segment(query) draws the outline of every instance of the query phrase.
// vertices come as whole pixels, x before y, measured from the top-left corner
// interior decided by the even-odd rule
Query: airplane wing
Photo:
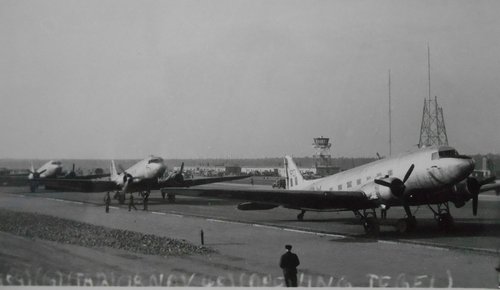
[[[240,176],[233,176],[215,177],[199,178],[178,180],[174,179],[169,179],[159,182],[159,189],[167,187],[188,187],[207,184],[237,180],[247,178],[252,176],[249,175],[244,175]]]
[[[0,186],[25,186],[29,185],[29,180],[27,175],[7,175],[5,176],[0,176]]]
[[[53,178],[51,179],[42,179],[38,180],[41,185],[45,185],[46,189],[65,191],[90,192],[102,192],[118,190],[119,188],[115,182],[106,180],[77,179],[59,178]]]
[[[500,191],[500,180],[494,180],[493,182],[484,184],[480,186],[480,192],[484,192],[492,190],[494,190],[498,192]]]
[[[162,193],[171,193],[179,195],[203,197],[212,197],[237,200],[246,202],[237,206],[242,210],[248,210],[269,209],[274,207],[281,206],[288,208],[314,210],[330,210],[334,209],[343,210],[355,210],[372,208],[377,206],[376,202],[367,198],[363,192],[357,191],[322,191],[300,190],[270,189],[241,189],[221,188],[217,189],[185,188],[172,187],[162,189]]]

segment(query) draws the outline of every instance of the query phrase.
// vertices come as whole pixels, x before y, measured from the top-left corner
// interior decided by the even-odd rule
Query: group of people
[[[108,213],[109,213],[109,208],[111,203],[111,199],[110,194],[108,191],[105,197],[104,196],[105,208],[105,212]],[[148,202],[150,193],[148,192],[147,192],[143,194],[143,210],[147,211],[148,209]],[[135,206],[133,194],[130,194],[130,196],[128,206],[128,211],[131,211],[132,208],[137,211],[137,207]]]

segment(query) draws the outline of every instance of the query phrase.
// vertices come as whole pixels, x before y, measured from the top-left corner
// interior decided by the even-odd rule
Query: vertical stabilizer
[[[292,158],[293,157],[287,156],[285,156],[284,165],[285,165],[286,183],[286,188],[289,189],[296,189],[305,183],[305,180],[299,170]]]
[[[116,167],[113,159],[111,162],[110,171],[110,178],[111,180],[115,180],[118,176],[116,169]]]

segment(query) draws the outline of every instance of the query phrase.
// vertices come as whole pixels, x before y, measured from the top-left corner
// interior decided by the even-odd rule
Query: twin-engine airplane
[[[31,169],[25,174],[14,174],[10,175],[0,176],[0,185],[11,186],[24,186],[28,185],[31,192],[35,192],[39,185],[44,183],[45,179],[63,178],[80,179],[86,179],[106,177],[110,174],[101,174],[81,175],[77,175],[75,171],[75,165],[74,163],[71,171],[65,173],[63,170],[61,161],[55,160],[50,160],[44,164],[39,168],[35,170],[32,162],[31,165]]]
[[[37,180],[41,179],[52,178],[56,177],[62,173],[62,165],[60,161],[50,160],[44,164],[36,170],[34,168],[33,163],[31,163],[31,167],[29,172],[30,172],[28,176],[29,184],[31,192],[34,192],[38,186]]]
[[[42,165],[42,166],[35,170],[32,162],[31,167],[28,173],[22,174],[17,174],[2,176],[0,178],[0,184],[8,186],[24,186],[29,185],[31,192],[34,192],[38,186],[40,180],[47,178],[55,178],[62,173],[62,165],[60,161],[54,160],[50,160]]]
[[[481,186],[491,181],[490,179],[481,181],[468,177],[474,168],[474,162],[469,156],[460,155],[453,147],[429,147],[395,157],[379,160],[323,178],[314,180],[305,180],[291,157],[286,156],[284,161],[286,176],[286,189],[231,189],[227,188],[213,189],[198,189],[168,188],[162,189],[162,193],[196,196],[228,198],[245,201],[237,206],[241,210],[264,210],[282,206],[286,208],[301,210],[297,217],[301,221],[306,211],[352,211],[361,218],[366,234],[375,235],[379,233],[379,223],[375,209],[379,208],[384,212],[394,206],[403,206],[407,217],[398,220],[396,227],[399,232],[412,231],[416,226],[416,219],[409,206],[426,205],[433,211],[439,226],[445,230],[454,224],[448,205],[450,201],[457,207],[461,207],[472,198],[473,204],[473,214],[477,215],[478,195],[481,191]]]
[[[110,173],[110,180],[76,179],[44,179],[43,184],[51,189],[66,191],[91,192],[109,192],[114,191],[118,194],[115,196],[120,202],[124,202],[126,193],[131,193],[138,192],[143,195],[149,195],[151,190],[158,190],[165,187],[185,187],[246,178],[249,176],[233,176],[206,178],[190,179],[184,179],[183,174],[184,163],[178,172],[174,172],[164,178],[163,176],[167,168],[162,158],[153,156],[150,156],[136,163],[129,168],[118,174],[114,161],[111,162]],[[173,200],[170,196],[168,200]],[[165,198],[165,193],[162,197]]]

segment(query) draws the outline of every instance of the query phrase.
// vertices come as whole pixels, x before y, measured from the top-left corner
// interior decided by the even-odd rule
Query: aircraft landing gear
[[[416,229],[417,223],[416,218],[413,216],[405,218],[403,218],[398,220],[396,224],[396,229],[398,233],[407,233],[412,231]]]
[[[168,202],[173,203],[175,203],[176,199],[175,194],[173,193],[169,193],[162,191],[161,194],[162,194],[162,198],[165,200],[167,197]]]
[[[298,214],[297,217],[298,220],[301,221],[303,220],[305,212],[307,211],[303,210],[302,209],[301,213]]]
[[[367,210],[363,210],[363,213],[359,212],[358,210],[354,211],[355,215],[360,218],[364,228],[365,232],[366,235],[372,237],[376,237],[379,235],[380,229],[380,225],[376,215],[375,209],[370,210],[372,211]]]
[[[176,199],[175,194],[171,193],[168,193],[167,196],[167,200],[171,203],[175,203]]]
[[[452,229],[454,225],[454,220],[450,213],[448,202],[446,202],[437,205],[437,210],[435,210],[429,205],[428,205],[431,210],[433,211],[435,220],[437,221],[438,225],[439,228],[444,231],[448,231]]]
[[[400,219],[397,221],[396,225],[396,229],[398,233],[407,233],[411,232],[415,230],[417,226],[417,222],[415,216],[413,215],[407,202],[404,199],[403,203],[403,207],[407,216],[406,218]]]
[[[126,198],[124,193],[118,191],[114,194],[113,198],[118,200],[119,202],[119,204],[124,204]]]

